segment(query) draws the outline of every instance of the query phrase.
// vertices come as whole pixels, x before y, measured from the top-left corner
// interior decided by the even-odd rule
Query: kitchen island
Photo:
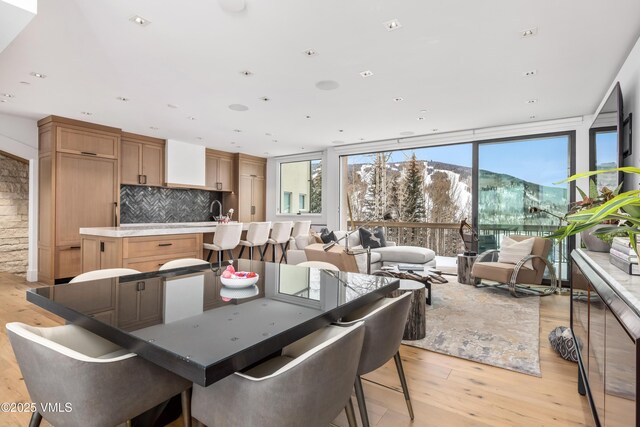
[[[160,266],[171,260],[182,258],[196,258],[203,259],[203,241],[212,241],[212,237],[216,230],[217,222],[198,222],[196,223],[140,224],[130,224],[117,227],[106,227],[80,228],[81,246],[81,264],[82,272],[110,268],[130,268],[143,272],[157,271]],[[245,232],[250,224],[244,224]]]

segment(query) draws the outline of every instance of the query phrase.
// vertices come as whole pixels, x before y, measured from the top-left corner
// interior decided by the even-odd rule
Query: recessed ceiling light
[[[16,97],[12,94],[6,93],[2,93],[2,96],[6,98],[13,98]]]
[[[237,133],[239,133],[243,131],[239,129],[238,129],[234,129],[233,131]]]
[[[383,24],[388,31],[392,31],[402,27],[402,26],[397,19],[393,19],[393,20],[388,21]]]
[[[301,150],[305,150],[305,147],[301,147]]]
[[[25,85],[29,85],[32,83],[25,81],[21,81],[18,83]]]
[[[397,97],[395,98],[394,99],[395,102],[400,102],[404,100],[402,97]]]
[[[271,136],[271,133],[265,133],[265,136]]]
[[[32,72],[31,74],[30,72],[30,75],[38,78],[42,78],[43,79],[47,77],[45,74],[40,73],[36,72]]]
[[[427,113],[427,110],[426,109],[422,109],[421,111],[420,109],[420,113],[425,114]]]
[[[339,132],[342,133],[345,131],[342,129],[340,129]]]
[[[196,119],[196,117],[192,116],[188,116],[187,119],[193,121],[197,120]]]
[[[420,116],[416,118],[418,119],[416,120],[420,121],[425,120],[425,117],[421,116]]]
[[[278,141],[279,140],[276,139],[272,140],[272,142],[277,143]]]
[[[8,103],[8,100],[4,99],[0,99],[0,102],[3,103]]]
[[[313,49],[308,49],[304,51],[303,50],[303,54],[309,57],[314,56],[315,56],[319,53]]]
[[[399,135],[408,136],[414,135],[414,132],[410,131],[404,131],[399,133],[401,134]]]
[[[240,71],[240,75],[241,74],[244,76],[248,77],[253,75],[253,72],[252,72],[248,70],[242,70],[244,71]]]
[[[155,126],[150,126],[149,128],[153,130],[158,130],[159,128]]]
[[[324,80],[316,83],[316,87],[321,90],[327,90],[325,91],[333,90],[337,89],[339,87],[339,83],[335,81],[329,80]]]
[[[538,99],[530,99],[526,101],[526,104],[536,104],[538,101]]]
[[[532,28],[524,30],[521,31],[520,34],[522,38],[531,37],[537,35],[538,31],[538,29],[539,28],[535,27],[533,28]]]
[[[436,128],[433,128],[432,131],[434,132],[436,132],[440,129]]]
[[[360,141],[364,141],[366,139],[364,138],[359,138]]]
[[[267,102],[271,100],[269,97],[264,96],[260,98],[259,99],[265,102]]]
[[[117,96],[117,100],[124,102],[126,102],[130,101],[130,98],[123,97],[119,96],[118,98]]]
[[[368,77],[373,76],[373,72],[369,70],[366,70],[359,73],[363,78],[364,78]]]
[[[306,115],[305,117],[306,119],[310,119],[312,117],[310,115]]]
[[[179,108],[178,107],[178,106],[173,104],[167,104],[167,107],[175,109]]]
[[[531,77],[536,75],[537,74],[537,70],[533,69],[533,70],[526,71],[522,73],[522,76],[525,77]]]
[[[235,145],[237,143],[233,141],[229,143],[232,145]]]
[[[148,26],[148,25],[152,22],[138,15],[133,15],[129,20],[139,26],[144,27]]]
[[[534,119],[537,117],[535,115],[531,115],[530,117],[529,115],[529,119]]]
[[[234,111],[240,111],[238,112],[246,111],[249,109],[246,105],[238,104],[232,104],[228,106],[228,108]]]
[[[82,111],[81,114],[84,115],[91,116],[93,113],[92,112]]]

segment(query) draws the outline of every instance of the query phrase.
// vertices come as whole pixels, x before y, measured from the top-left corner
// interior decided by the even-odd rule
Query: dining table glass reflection
[[[260,276],[255,284],[240,288],[224,286],[220,279],[223,268],[204,265],[116,278],[52,286],[28,290],[28,300],[136,353],[201,385],[208,385],[277,352],[283,347],[356,309],[389,293],[399,285],[395,279],[248,260],[236,260],[233,264],[237,271],[252,271]]]

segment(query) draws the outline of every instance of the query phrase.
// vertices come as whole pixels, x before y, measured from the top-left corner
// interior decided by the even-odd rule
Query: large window
[[[606,127],[602,128],[591,129],[590,138],[590,170],[601,170],[612,169],[618,167],[618,135],[616,127]],[[618,172],[595,175],[591,179],[595,181],[599,190],[606,187],[612,190],[618,185]],[[587,189],[582,190],[587,191]]]
[[[307,214],[305,213],[317,214],[321,213],[322,207],[322,174],[321,159],[282,163],[280,165],[280,206],[279,213],[284,214]]]

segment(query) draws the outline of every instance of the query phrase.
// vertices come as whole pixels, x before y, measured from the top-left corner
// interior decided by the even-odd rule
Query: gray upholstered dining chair
[[[297,266],[311,268],[315,268],[336,271],[340,271],[338,267],[330,263],[321,261],[306,261],[296,264]]]
[[[128,268],[112,268],[110,269],[105,269],[95,270],[83,273],[77,276],[70,280],[70,283],[74,283],[109,278],[113,278],[127,275],[138,274],[140,273],[140,271]]]
[[[350,426],[356,426],[355,416],[350,396],[364,337],[363,323],[357,322],[347,327],[328,326],[284,348],[282,354],[242,373],[237,372],[205,388],[194,384],[192,403],[192,414],[195,419],[209,426],[234,426],[325,427],[345,408]]]
[[[363,426],[368,427],[369,423],[362,384],[361,376],[377,369],[382,366],[393,357],[395,362],[411,421],[414,417],[412,405],[399,351],[410,306],[411,292],[407,292],[396,298],[383,298],[369,305],[354,311],[343,318],[339,325],[346,326],[361,322],[365,324],[365,334],[362,352],[360,358],[355,384],[356,395]]]
[[[169,261],[165,263],[159,267],[159,271],[162,271],[172,269],[188,267],[192,266],[209,265],[209,262],[201,259],[195,258],[180,258],[182,259],[177,259]]]
[[[48,403],[70,403],[69,411],[39,411],[33,413],[30,426],[38,426],[43,418],[51,424],[58,426],[109,427],[123,423],[178,394],[182,394],[184,425],[190,425],[190,382],[76,325],[69,325],[44,328],[33,327],[15,322],[6,325],[9,338],[31,399],[39,407]]]

